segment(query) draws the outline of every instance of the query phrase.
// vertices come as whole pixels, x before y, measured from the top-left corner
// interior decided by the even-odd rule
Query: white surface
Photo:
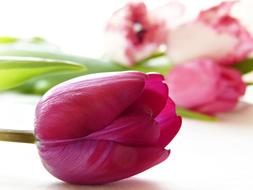
[[[169,159],[152,169],[126,180],[102,186],[74,186],[63,183],[51,176],[43,167],[40,161],[35,145],[0,142],[0,190],[80,190],[179,190],[253,190],[253,106],[243,106],[235,111],[221,116],[221,121],[213,123],[188,120],[184,120],[182,128],[178,135],[169,146],[172,150]],[[127,0],[119,1],[89,1],[79,0],[59,1],[45,0],[41,1],[27,0],[9,0],[4,1],[0,0],[1,5],[0,18],[1,28],[0,35],[14,35],[28,37],[36,35],[42,36],[59,45],[65,50],[72,53],[76,53],[88,56],[96,56],[101,54],[102,44],[102,31],[105,21],[116,8],[121,6]],[[39,97],[30,97],[12,94],[0,94],[0,128],[33,129],[34,109]],[[252,12],[252,1],[245,0],[234,10],[247,25],[253,27]],[[253,104],[253,88],[247,92],[245,99]],[[159,0],[158,3],[166,2],[166,0]],[[199,4],[188,1],[194,6]],[[154,5],[158,2],[149,0]]]
[[[114,183],[100,186],[76,186],[63,183],[50,175],[43,167],[40,161],[35,145],[0,142],[0,189],[3,190],[62,190],[77,190],[81,189],[88,190],[181,190],[253,190],[253,153],[252,149],[253,145],[253,106],[242,105],[235,111],[221,116],[221,121],[212,123],[189,120],[184,120],[182,128],[178,135],[169,146],[172,150],[171,154],[168,160],[157,166],[143,173],[129,179]],[[39,97],[30,97],[12,94],[2,94],[0,97],[0,116],[1,114],[0,126],[16,129],[20,128],[25,129],[33,129],[33,117],[34,109]],[[253,95],[253,91],[249,91],[247,95]]]

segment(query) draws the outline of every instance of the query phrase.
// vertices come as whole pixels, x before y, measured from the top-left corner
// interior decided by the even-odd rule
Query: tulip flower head
[[[168,96],[168,89],[163,77],[159,74],[146,74],[139,72],[116,72],[118,73],[97,74],[89,75],[77,78],[63,83],[53,88],[45,94],[39,103],[36,110],[36,122],[35,135],[39,142],[39,153],[42,161],[46,169],[54,176],[66,182],[78,184],[98,184],[111,182],[132,176],[150,168],[165,160],[169,155],[170,151],[165,148],[177,133],[181,125],[181,117],[177,116],[175,110],[175,105]]]
[[[196,59],[201,59],[203,58],[212,59],[219,64],[225,64],[225,65],[238,63],[238,62],[243,60],[249,56],[253,49],[253,37],[246,29],[237,19],[230,15],[230,11],[235,2],[224,2],[216,6],[204,11],[200,12],[199,16],[193,21],[185,24],[183,24],[170,31],[169,35],[168,46],[168,55],[173,63],[182,63]]]
[[[134,3],[133,2],[127,4],[127,5],[114,13],[108,23],[105,33],[105,55],[111,59],[115,61],[128,66],[132,65],[138,61],[148,57],[155,53],[159,48],[161,44],[165,44],[167,40],[167,28],[165,22],[161,19],[156,18],[152,12],[147,9],[146,5],[142,2]]]
[[[222,112],[226,112],[232,110],[238,102],[240,97],[245,93],[246,86],[242,79],[240,72],[232,68],[221,66],[212,60],[206,59],[199,59],[195,60],[178,65],[171,70],[168,76],[167,81],[170,87],[170,95],[177,105],[186,108],[200,112],[212,115]]]

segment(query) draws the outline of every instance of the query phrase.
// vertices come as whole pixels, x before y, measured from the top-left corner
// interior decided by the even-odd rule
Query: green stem
[[[234,68],[238,70],[243,74],[245,74],[249,73],[253,71],[253,58],[249,58],[247,59],[246,59],[238,63],[233,65]]]
[[[250,86],[253,85],[253,82],[246,82],[246,85]]]
[[[23,143],[30,143],[34,144],[35,142],[35,137],[33,131],[27,130],[16,130],[4,129],[0,129],[0,141],[16,142]]]
[[[163,57],[167,54],[164,52],[157,52],[148,57],[136,63],[136,65],[141,65],[147,62],[148,61],[149,61],[156,58]]]
[[[214,116],[207,115],[202,113],[196,112],[189,110],[177,107],[176,110],[177,114],[182,116],[183,117],[191,119],[194,119],[206,121],[218,121],[218,118]]]

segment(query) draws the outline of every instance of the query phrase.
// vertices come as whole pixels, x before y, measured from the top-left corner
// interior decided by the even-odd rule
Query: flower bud
[[[165,160],[169,155],[169,150],[164,149],[177,133],[181,125],[181,117],[177,116],[175,110],[175,105],[168,96],[168,89],[161,74],[146,74],[139,72],[118,72],[116,73],[103,73],[84,76],[65,82],[53,88],[44,95],[38,105],[36,111],[36,123],[35,133],[36,137],[39,142],[39,154],[46,169],[54,176],[66,182],[78,184],[98,184],[111,182],[132,176],[150,168]]]
[[[220,112],[225,112],[229,111],[234,108],[237,103],[242,95],[244,95],[246,87],[245,83],[242,80],[241,74],[236,70],[232,68],[221,66],[211,60],[205,59],[199,59],[195,60],[178,65],[172,69],[168,76],[167,81],[170,87],[170,95],[177,105],[182,107],[209,114],[213,115]]]

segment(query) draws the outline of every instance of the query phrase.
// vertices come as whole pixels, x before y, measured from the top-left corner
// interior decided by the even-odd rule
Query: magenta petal
[[[50,173],[62,180],[70,183],[81,184],[98,184],[116,181],[139,173],[165,160],[169,155],[169,151],[160,148],[150,147],[132,147],[126,146],[112,142],[104,141],[81,141],[64,145],[54,145],[45,147],[41,146],[39,150],[40,155],[43,160],[43,163]]]
[[[160,127],[160,137],[158,141],[158,146],[159,144],[162,148],[163,147],[167,146],[176,135],[178,132],[181,126],[182,121],[181,117],[180,117],[176,115],[175,106],[174,102],[170,99],[168,99],[166,106],[162,111],[155,119],[156,120]]]
[[[164,107],[166,103],[168,96],[168,89],[167,85],[163,82],[164,79],[162,75],[153,73],[152,74],[148,74],[148,77],[145,84],[144,90],[142,94],[127,110],[127,112],[131,113],[135,112],[141,112],[148,113],[152,116],[154,117],[158,115]]]
[[[91,134],[86,137],[85,138],[85,139],[94,140],[106,140],[116,142],[127,145],[136,146],[143,145],[147,146],[154,145],[156,144],[159,138],[160,134],[160,129],[158,125],[150,115],[146,114],[140,114],[136,115],[123,115],[118,118],[105,128],[101,130]]]
[[[79,138],[105,127],[119,115],[140,96],[143,90],[146,76],[144,73],[136,72],[122,72],[120,73],[97,74],[80,77],[61,84],[55,87],[44,96],[38,105],[36,111],[36,135],[38,139],[53,140]]]

